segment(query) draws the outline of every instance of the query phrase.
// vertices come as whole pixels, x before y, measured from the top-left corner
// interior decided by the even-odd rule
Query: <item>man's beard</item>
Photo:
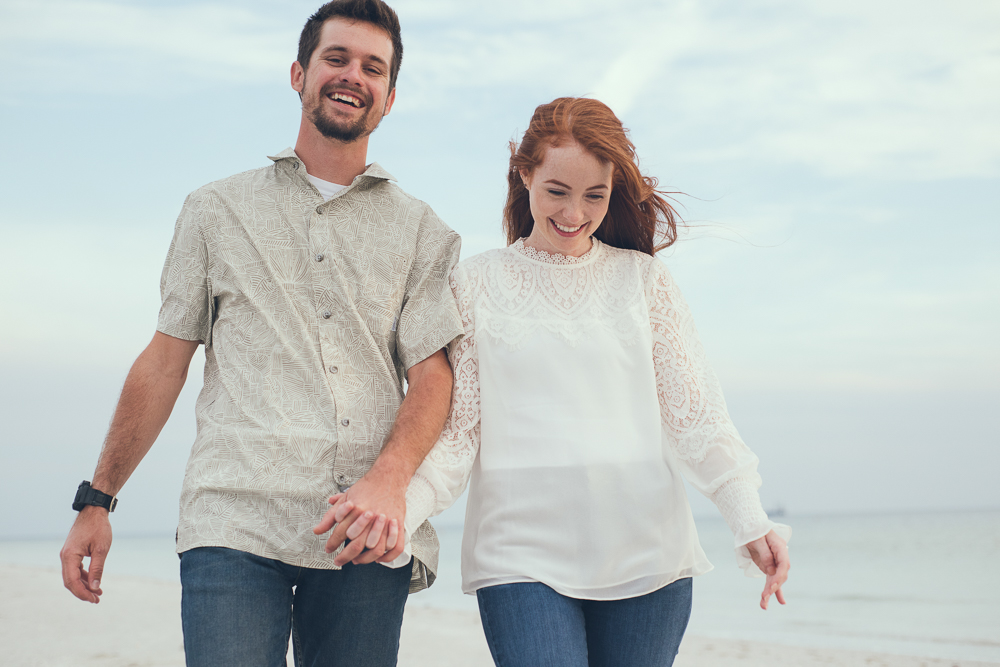
[[[337,123],[325,115],[319,104],[308,112],[308,116],[318,131],[326,137],[345,143],[349,143],[369,134],[374,131],[375,127],[368,129],[367,124],[371,109],[355,121],[346,126]]]

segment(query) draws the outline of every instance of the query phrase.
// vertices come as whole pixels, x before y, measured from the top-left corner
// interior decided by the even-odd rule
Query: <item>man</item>
[[[430,525],[405,525],[405,497],[408,481],[440,433],[449,407],[453,376],[443,349],[463,331],[446,279],[459,254],[459,238],[423,203],[403,193],[376,163],[366,166],[368,137],[392,107],[402,54],[398,18],[381,0],[333,0],[314,14],[303,29],[290,81],[303,102],[297,145],[271,158],[272,165],[215,182],[190,194],[181,211],[160,283],[163,302],[154,339],[135,362],[127,378],[92,481],[81,485],[74,508],[81,510],[61,553],[65,586],[80,599],[99,603],[104,562],[111,544],[110,503],[159,434],[184,383],[190,359],[200,343],[206,346],[205,384],[197,403],[198,434],[186,469],[176,546],[181,558],[182,617],[188,665],[282,665],[291,629],[298,665],[395,665],[405,595],[431,584],[437,559],[437,542]],[[314,535],[332,494],[345,492],[355,508],[326,538]]]

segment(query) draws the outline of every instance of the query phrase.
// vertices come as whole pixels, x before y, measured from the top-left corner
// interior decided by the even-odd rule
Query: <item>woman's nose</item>
[[[569,202],[563,211],[563,217],[567,222],[578,223],[584,219],[584,214],[582,205],[578,202]]]

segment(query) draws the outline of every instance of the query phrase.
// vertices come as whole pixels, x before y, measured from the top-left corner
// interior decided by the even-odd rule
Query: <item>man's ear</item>
[[[290,77],[291,86],[301,97],[304,87],[305,71],[297,60],[291,64]]]
[[[383,117],[387,116],[389,114],[394,103],[396,92],[395,86],[390,92],[386,99],[386,103],[384,108]]]

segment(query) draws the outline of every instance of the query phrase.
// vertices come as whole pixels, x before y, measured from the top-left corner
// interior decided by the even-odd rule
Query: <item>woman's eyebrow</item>
[[[570,190],[573,188],[555,179],[549,179],[544,183],[551,183],[562,188]],[[607,189],[607,185],[603,184],[599,184],[597,185],[591,186],[585,190]]]

